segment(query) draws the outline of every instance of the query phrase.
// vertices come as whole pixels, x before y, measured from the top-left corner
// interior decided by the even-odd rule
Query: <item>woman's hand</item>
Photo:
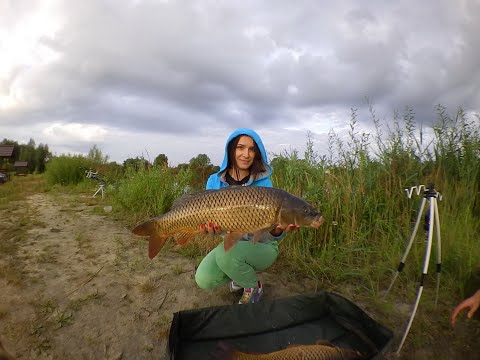
[[[286,228],[284,228],[279,225],[277,225],[275,229],[273,229],[270,233],[272,236],[276,237],[280,236],[283,232],[287,233],[293,230],[296,230],[300,228],[300,226],[297,226],[293,224],[289,224]]]
[[[200,231],[204,233],[206,235],[214,236],[215,235],[221,235],[222,233],[222,229],[217,226],[216,224],[210,222],[206,224],[200,224],[199,227]],[[300,227],[293,224],[289,224],[286,228],[281,227],[280,225],[276,226],[276,228],[271,231],[270,232],[272,236],[276,237],[280,236],[283,232],[289,233],[290,231],[299,229]]]
[[[200,231],[204,233],[205,235],[209,235],[213,237],[215,235],[221,235],[222,231],[217,225],[210,222],[206,224],[200,224],[199,227]]]
[[[467,315],[468,318],[471,318],[476,311],[480,306],[480,290],[478,290],[475,294],[461,302],[454,310],[452,314],[451,319],[452,326],[455,325],[456,320],[458,316],[463,310],[468,309],[469,309],[469,311]]]

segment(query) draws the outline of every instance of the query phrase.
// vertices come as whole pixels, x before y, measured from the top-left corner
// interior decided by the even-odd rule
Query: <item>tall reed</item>
[[[298,152],[282,153],[273,159],[274,170],[273,181],[275,186],[283,188],[304,198],[321,209],[327,221],[319,230],[306,229],[289,236],[281,247],[284,260],[313,276],[321,276],[330,281],[370,277],[386,279],[397,265],[403,252],[417,216],[421,195],[407,199],[405,189],[416,185],[433,183],[444,199],[438,202],[440,217],[444,271],[448,273],[452,282],[456,279],[464,279],[475,267],[480,265],[479,226],[480,155],[478,118],[470,120],[461,108],[452,119],[443,107],[437,106],[437,117],[433,132],[429,138],[420,124],[416,124],[414,111],[407,107],[403,114],[394,113],[393,127],[386,127],[376,117],[374,109],[370,107],[371,119],[376,130],[375,134],[360,132],[357,111],[353,108],[348,136],[342,137],[332,130],[329,135],[328,154],[320,156],[313,149],[312,135],[307,133],[307,150],[303,159],[299,159]],[[405,274],[413,277],[419,274],[423,260],[424,234],[420,230],[416,243],[409,256]]]

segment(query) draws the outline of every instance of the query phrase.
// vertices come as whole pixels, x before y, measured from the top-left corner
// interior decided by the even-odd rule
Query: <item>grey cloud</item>
[[[390,4],[377,0],[358,6],[356,2],[299,1],[257,2],[166,2],[140,1],[127,3],[92,1],[62,2],[55,9],[62,16],[63,28],[53,37],[44,36],[38,41],[60,56],[55,62],[39,67],[18,67],[5,79],[0,79],[0,95],[8,92],[13,83],[23,87],[28,104],[25,108],[12,112],[0,111],[1,124],[32,123],[48,119],[97,124],[123,129],[180,134],[211,128],[226,128],[234,125],[266,128],[300,124],[301,112],[324,113],[333,109],[347,118],[351,107],[366,111],[365,97],[369,98],[388,119],[393,111],[410,105],[427,124],[433,120],[435,104],[441,103],[454,108],[461,106],[478,111],[480,104],[480,83],[479,50],[475,40],[480,28],[479,2],[424,1],[420,3],[412,1]],[[30,11],[24,1],[7,10],[20,19]]]

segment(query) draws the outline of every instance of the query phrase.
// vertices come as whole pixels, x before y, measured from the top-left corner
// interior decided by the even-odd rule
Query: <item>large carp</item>
[[[350,349],[337,347],[327,341],[317,341],[316,345],[290,345],[284,349],[268,353],[259,353],[243,352],[236,349],[228,343],[221,342],[217,345],[217,349],[212,352],[213,358],[220,360],[296,360],[359,360],[364,358],[360,352]]]
[[[177,243],[183,245],[200,233],[199,224],[213,223],[225,231],[224,240],[225,251],[231,249],[245,233],[254,234],[253,242],[258,241],[267,232],[271,231],[275,226],[279,225],[285,228],[290,224],[318,228],[323,222],[323,218],[319,212],[302,199],[278,188],[250,186],[230,186],[217,190],[208,190],[182,196],[174,202],[170,211],[158,217],[153,218],[136,226],[132,231],[135,235],[144,236],[149,236],[149,256],[152,260],[156,256],[170,236],[174,236]]]

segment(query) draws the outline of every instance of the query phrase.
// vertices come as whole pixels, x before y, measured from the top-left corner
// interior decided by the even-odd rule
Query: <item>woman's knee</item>
[[[214,287],[214,284],[210,276],[207,275],[207,274],[196,272],[195,275],[195,280],[198,286],[202,289],[209,289]]]

